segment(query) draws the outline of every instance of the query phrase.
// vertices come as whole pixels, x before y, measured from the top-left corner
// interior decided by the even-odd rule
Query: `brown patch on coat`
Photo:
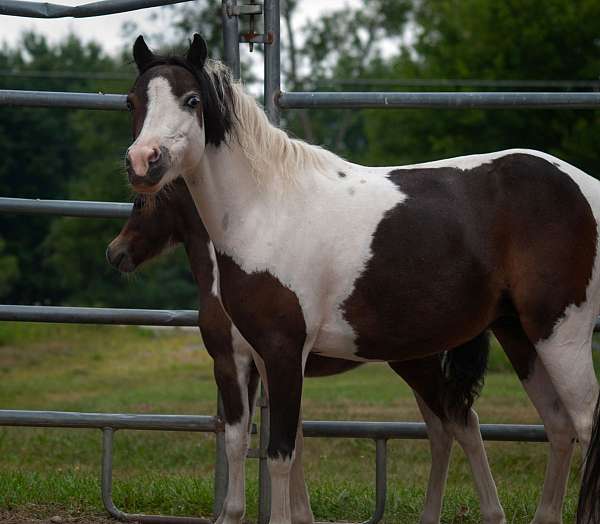
[[[492,322],[506,315],[517,314],[529,339],[534,342],[549,336],[556,321],[570,304],[581,304],[585,298],[596,252],[596,223],[589,205],[575,182],[549,162],[528,154],[511,154],[469,170],[450,168],[420,168],[394,171],[388,176],[408,198],[386,214],[374,234],[371,245],[373,255],[342,308],[346,319],[355,329],[359,356],[392,361],[416,358],[461,345],[486,329]]]
[[[521,381],[526,380],[532,372],[537,355],[535,348],[527,336],[521,325],[519,320],[516,316],[512,317],[507,316],[496,321],[492,326],[492,330],[506,354]]]

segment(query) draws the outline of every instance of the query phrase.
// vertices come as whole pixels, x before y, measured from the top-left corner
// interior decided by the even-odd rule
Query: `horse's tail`
[[[596,524],[600,523],[600,394],[595,408],[592,432],[589,445],[585,459],[585,466],[582,481],[577,510],[577,524]]]
[[[466,425],[470,410],[474,402],[481,392],[487,367],[489,354],[489,333],[485,331],[470,341],[445,353],[442,362],[442,367],[445,378],[445,385],[442,402],[446,416],[453,418],[463,418]]]

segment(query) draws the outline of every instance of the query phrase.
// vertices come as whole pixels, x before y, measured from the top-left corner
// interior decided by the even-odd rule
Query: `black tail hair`
[[[600,524],[600,394],[595,408],[593,427],[588,450],[585,459],[585,465],[579,497],[576,520],[577,524]]]
[[[489,342],[489,333],[485,331],[470,341],[445,353],[442,362],[442,368],[445,379],[445,385],[442,399],[442,403],[446,416],[450,418],[462,418],[466,425],[470,410],[474,402],[479,395],[484,384],[485,375],[487,368],[490,347]]]

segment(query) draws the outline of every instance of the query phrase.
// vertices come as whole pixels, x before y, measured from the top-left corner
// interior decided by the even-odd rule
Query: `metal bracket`
[[[249,16],[250,29],[246,32],[239,35],[239,43],[248,43],[250,52],[253,52],[254,43],[271,44],[273,41],[273,37],[272,32],[266,35],[260,34],[255,31],[255,16],[259,16],[263,14],[263,5],[255,2],[257,0],[250,0],[251,4],[244,4],[238,5],[230,1],[226,5],[226,12],[229,17],[238,16]]]

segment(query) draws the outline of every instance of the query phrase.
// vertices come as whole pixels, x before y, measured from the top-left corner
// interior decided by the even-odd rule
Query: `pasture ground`
[[[0,323],[0,408],[112,412],[214,414],[216,394],[210,360],[196,332],[178,329],[157,331],[130,327],[80,326]],[[0,523],[47,522],[55,515],[65,522],[108,523],[101,505],[99,486],[100,431],[0,427]],[[123,511],[204,516],[211,515],[214,439],[212,435],[165,432],[120,431],[115,439],[114,500]],[[307,439],[305,464],[314,513],[318,520],[367,520],[373,507],[374,443],[364,440]],[[303,407],[305,419],[376,420],[421,420],[409,388],[384,365],[374,364],[336,377],[307,380]],[[509,523],[527,523],[533,517],[543,479],[547,445],[524,443],[485,443]],[[427,441],[394,441],[389,444],[388,499],[385,523],[418,523],[429,469],[429,450]],[[484,393],[476,406],[482,422],[535,423],[540,422],[501,351],[494,347]],[[479,523],[478,504],[468,466],[461,450],[454,447],[443,516],[444,523]],[[248,460],[248,519],[256,517],[257,461]],[[579,456],[573,462],[565,513],[565,523],[572,523],[576,499]]]

